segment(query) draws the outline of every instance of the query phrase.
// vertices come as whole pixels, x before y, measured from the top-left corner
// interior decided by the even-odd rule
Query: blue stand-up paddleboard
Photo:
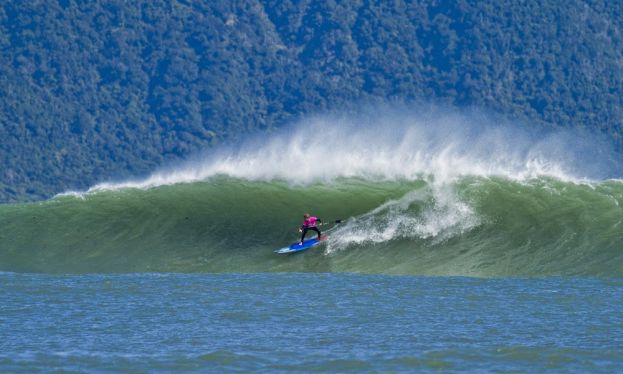
[[[304,251],[317,245],[329,237],[325,235],[321,235],[320,239],[315,238],[306,240],[301,244],[295,243],[287,247],[282,248],[275,251],[274,252],[278,254],[286,254],[299,252]]]

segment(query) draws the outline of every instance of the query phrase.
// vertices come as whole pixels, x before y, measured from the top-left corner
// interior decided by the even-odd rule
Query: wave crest
[[[125,188],[145,188],[201,181],[220,175],[259,181],[282,180],[295,185],[307,185],[318,182],[332,182],[339,178],[360,178],[372,181],[387,180],[412,180],[425,179],[437,183],[450,183],[463,176],[500,177],[520,181],[546,176],[565,181],[579,182],[620,177],[622,167],[611,146],[597,136],[575,131],[546,131],[541,128],[531,128],[497,120],[480,113],[462,113],[449,110],[421,109],[414,111],[382,110],[355,115],[328,115],[309,118],[274,134],[258,136],[237,145],[213,150],[207,155],[196,157],[183,164],[161,170],[142,180],[98,184],[88,191],[115,190]]]

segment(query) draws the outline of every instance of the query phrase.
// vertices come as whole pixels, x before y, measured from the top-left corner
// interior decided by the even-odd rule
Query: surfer
[[[302,226],[298,229],[302,234],[300,244],[304,244],[303,243],[306,233],[310,230],[315,231],[318,235],[318,241],[321,237],[321,232],[318,228],[316,223],[321,224],[322,221],[318,218],[307,213],[303,215],[304,219]]]

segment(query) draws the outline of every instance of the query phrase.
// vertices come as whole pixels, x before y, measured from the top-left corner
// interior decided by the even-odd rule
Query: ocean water
[[[4,371],[23,372],[51,371],[80,372],[194,371],[229,372],[439,372],[469,371],[556,372],[618,372],[623,364],[623,281],[585,278],[501,279],[305,273],[68,275],[60,276],[3,273],[0,277],[2,288],[0,365]]]
[[[146,179],[97,184],[87,191],[70,191],[38,203],[0,205],[0,369],[4,372],[170,372],[174,371],[333,372],[542,372],[617,372],[623,369],[623,190],[620,156],[596,139],[565,133],[533,134],[508,127],[482,125],[473,118],[447,116],[415,120],[376,118],[384,126],[319,119],[291,131],[238,145],[156,173]],[[303,212],[322,217],[328,240],[306,252],[279,256],[273,251],[296,241]]]

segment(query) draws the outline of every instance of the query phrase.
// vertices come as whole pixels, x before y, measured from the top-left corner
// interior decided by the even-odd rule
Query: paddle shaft
[[[329,225],[332,224],[337,224],[342,223],[342,219],[338,219],[330,222],[322,222],[317,225],[319,226]],[[303,231],[302,230],[299,226],[299,232]]]

